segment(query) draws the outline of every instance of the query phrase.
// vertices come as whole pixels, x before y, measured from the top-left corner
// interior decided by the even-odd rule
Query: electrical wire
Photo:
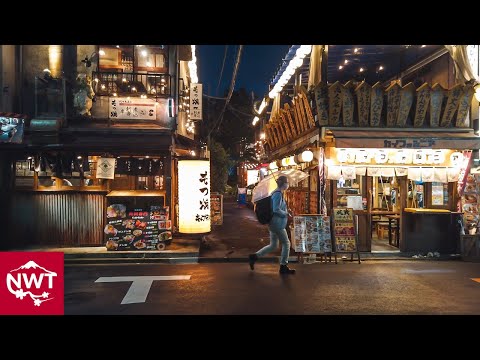
[[[228,45],[225,45],[225,51],[223,60],[222,67],[220,75],[217,86],[215,94],[218,95],[218,91],[221,81],[223,74],[225,62],[227,55],[228,49]]]
[[[221,113],[216,123],[218,123],[216,125],[212,127],[208,135],[209,136],[215,130],[219,129],[222,122],[224,113],[233,93],[234,88],[240,62],[242,52],[243,48],[243,45],[239,45],[239,49],[238,49],[236,61],[233,72],[232,76],[232,80],[230,86],[229,92],[225,103]]]

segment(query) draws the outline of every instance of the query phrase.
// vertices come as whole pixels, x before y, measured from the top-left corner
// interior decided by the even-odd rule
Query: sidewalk
[[[211,262],[247,262],[248,254],[253,253],[269,243],[269,235],[268,226],[260,224],[257,220],[252,208],[238,205],[235,200],[225,200],[224,205],[224,216],[222,225],[212,227],[211,233],[197,238],[183,238],[175,237],[170,245],[163,251],[107,251],[104,246],[92,247],[34,247],[12,251],[54,251],[65,252],[65,264],[75,264],[129,262],[133,263],[146,262],[186,263]],[[442,255],[438,258],[412,258],[413,254],[401,253],[397,250],[389,252],[374,252],[360,253],[361,261],[382,260],[444,260],[461,259],[460,255]],[[280,255],[280,249],[277,250],[265,257],[259,259],[259,262],[277,262]],[[337,258],[339,263],[351,261],[348,253],[347,260],[342,260],[342,254],[338,254]],[[297,262],[297,257],[292,250],[289,257],[291,262]],[[353,262],[358,261],[355,254]],[[334,263],[334,256],[332,256],[332,263]],[[318,255],[317,264],[320,258]]]

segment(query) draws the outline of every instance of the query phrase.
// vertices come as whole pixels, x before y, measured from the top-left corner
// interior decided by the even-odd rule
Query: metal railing
[[[171,96],[171,75],[167,74],[132,73],[106,72],[101,71],[92,73],[92,86],[96,96],[134,96],[145,95],[149,98],[167,97]]]

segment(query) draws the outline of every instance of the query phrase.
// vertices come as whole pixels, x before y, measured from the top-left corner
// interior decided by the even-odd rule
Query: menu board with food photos
[[[294,226],[292,239],[293,247],[296,252],[311,253],[332,253],[332,248],[331,237],[330,220],[330,216],[312,215],[302,215],[298,216],[294,216],[293,222]]]
[[[106,248],[113,251],[128,250],[132,251],[139,250],[163,250],[165,247],[165,243],[171,241],[172,237],[171,224],[169,217],[169,208],[161,206],[152,206],[148,209],[127,209],[125,205],[121,204],[112,204],[107,207],[107,223],[104,229],[106,240]]]
[[[334,224],[333,231],[335,242],[335,248],[336,252],[357,252],[357,245],[355,227],[353,212],[353,208],[333,208],[333,218]]]

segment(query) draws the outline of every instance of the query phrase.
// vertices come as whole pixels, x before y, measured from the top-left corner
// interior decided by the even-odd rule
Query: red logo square
[[[0,315],[64,315],[64,252],[0,252]]]

